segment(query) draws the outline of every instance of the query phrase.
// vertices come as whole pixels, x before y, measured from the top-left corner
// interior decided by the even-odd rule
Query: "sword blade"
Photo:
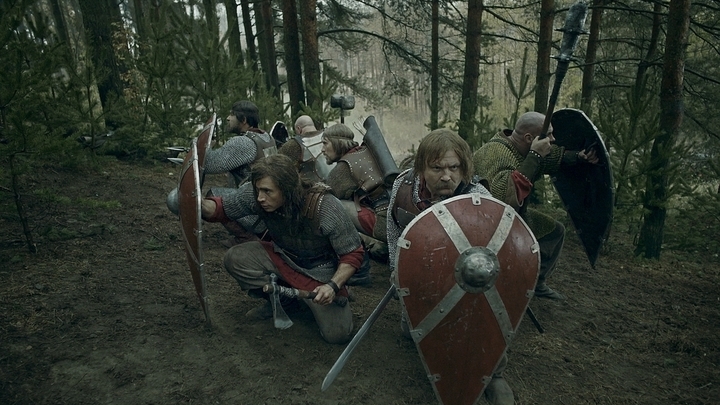
[[[332,383],[338,375],[357,346],[377,319],[386,306],[389,301],[393,296],[395,292],[395,286],[391,286],[383,297],[378,305],[373,311],[359,330],[341,354],[327,374],[322,383],[321,391],[325,391]]]

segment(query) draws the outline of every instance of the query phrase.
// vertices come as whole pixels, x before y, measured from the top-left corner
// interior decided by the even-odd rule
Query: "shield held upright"
[[[553,183],[571,219],[584,248],[591,265],[594,269],[602,245],[608,237],[613,218],[614,196],[614,182],[608,152],[597,128],[581,110],[566,108],[555,111],[551,120],[554,130],[555,143],[569,150],[579,151],[593,149],[599,160],[598,164],[580,164],[564,167],[552,177]]]
[[[179,213],[183,238],[185,242],[185,249],[192,278],[198,298],[205,314],[207,324],[211,325],[206,287],[202,246],[201,187],[201,177],[199,165],[197,140],[193,140],[190,150],[186,155],[179,181],[178,195],[179,203]]]
[[[466,194],[435,204],[417,216],[405,229],[398,241],[396,283],[411,333],[439,402],[448,405],[460,405],[477,403],[514,335],[531,298],[538,275],[540,258],[538,244],[530,229],[511,207],[493,198],[475,194]]]

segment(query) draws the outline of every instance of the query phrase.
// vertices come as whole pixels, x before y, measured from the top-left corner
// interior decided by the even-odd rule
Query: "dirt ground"
[[[40,252],[34,255],[27,253],[20,224],[6,213],[14,211],[11,192],[0,192],[3,207],[0,229],[0,404],[290,404],[294,405],[369,404],[438,404],[413,342],[402,337],[399,326],[400,303],[393,299],[329,390],[321,392],[322,379],[345,347],[324,343],[309,311],[290,315],[296,325],[284,331],[274,329],[271,321],[249,321],[243,314],[259,303],[243,293],[221,266],[226,231],[218,224],[205,224],[205,258],[213,328],[208,330],[186,266],[178,220],[165,208],[165,195],[177,182],[178,167],[170,164],[143,165],[112,162],[96,173],[81,173],[49,168],[24,180],[23,198]],[[562,303],[534,299],[530,305],[547,331],[540,335],[526,316],[510,349],[506,376],[519,404],[720,404],[720,266],[717,259],[666,251],[661,262],[634,260],[627,237],[617,230],[592,270],[573,233],[569,233],[559,267],[550,284],[569,297]],[[355,289],[357,300],[351,304],[358,329],[389,287],[387,266],[373,264],[373,287]]]

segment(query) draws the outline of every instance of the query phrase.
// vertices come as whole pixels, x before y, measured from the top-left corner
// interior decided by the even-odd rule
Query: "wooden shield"
[[[197,158],[200,177],[200,183],[202,187],[204,176],[204,166],[206,153],[210,148],[215,135],[215,131],[217,115],[215,112],[207,121],[200,134],[197,139]]]
[[[465,194],[436,204],[421,213],[405,229],[398,241],[396,283],[412,336],[440,404],[455,405],[476,404],[483,392],[506,349],[513,338],[534,291],[540,265],[539,246],[530,229],[511,207],[493,198],[474,194]]]
[[[211,325],[206,287],[202,246],[202,228],[200,174],[198,162],[198,154],[197,141],[193,140],[190,150],[185,157],[182,171],[180,175],[178,193],[181,230],[185,244],[186,254],[191,274],[198,298],[205,314],[207,324]]]
[[[551,119],[556,144],[564,147],[568,150],[579,151],[593,147],[599,159],[599,164],[580,164],[564,167],[551,179],[557,191],[582,243],[590,263],[594,268],[601,246],[608,237],[613,218],[614,188],[612,172],[607,150],[597,128],[581,110],[567,108],[555,111]]]

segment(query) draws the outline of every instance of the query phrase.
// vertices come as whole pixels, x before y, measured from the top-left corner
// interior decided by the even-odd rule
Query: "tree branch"
[[[429,64],[417,55],[407,50],[399,44],[394,41],[376,33],[368,31],[356,29],[331,29],[333,30],[319,31],[317,35],[319,37],[336,33],[348,32],[349,33],[355,33],[370,36],[381,40],[387,43],[401,53],[415,60],[423,66],[427,70],[431,69],[430,68]]]

